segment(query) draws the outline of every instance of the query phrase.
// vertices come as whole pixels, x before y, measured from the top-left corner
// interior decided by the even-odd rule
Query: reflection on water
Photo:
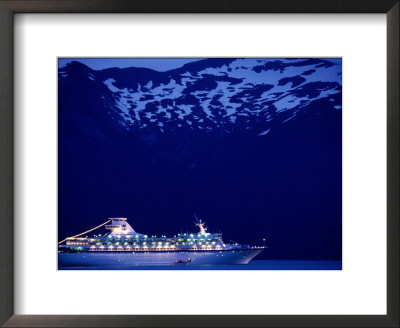
[[[246,265],[194,265],[189,263],[185,264],[162,265],[152,266],[118,266],[108,267],[102,266],[80,267],[59,267],[60,270],[342,270],[342,261],[312,261],[290,260],[253,260]]]

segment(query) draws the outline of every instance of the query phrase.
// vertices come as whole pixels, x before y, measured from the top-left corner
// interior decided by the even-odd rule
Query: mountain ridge
[[[269,121],[276,120],[284,123],[293,118],[311,103],[323,98],[329,98],[332,103],[330,107],[334,109],[340,108],[341,100],[334,96],[341,93],[340,66],[321,59],[288,59],[284,60],[270,59],[254,59],[252,65],[243,66],[239,59],[224,59],[216,58],[196,61],[186,64],[180,68],[162,72],[146,68],[111,68],[95,71],[83,64],[72,62],[59,70],[59,84],[77,83],[77,79],[95,85],[100,89],[101,102],[111,121],[122,129],[129,131],[138,128],[156,128],[162,132],[179,128],[202,130],[206,132],[216,128],[222,128],[228,133],[238,124],[250,130],[255,122],[264,121],[262,130],[255,131],[259,134],[271,129]],[[328,77],[321,81],[321,69],[329,70],[330,74],[323,73]]]

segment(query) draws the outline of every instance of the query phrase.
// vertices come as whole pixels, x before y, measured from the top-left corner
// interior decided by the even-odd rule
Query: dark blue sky
[[[62,58],[60,57],[58,62],[59,64],[59,68],[65,67],[65,65],[73,61],[78,61],[82,63],[95,70],[99,70],[107,68],[117,67],[120,68],[135,67],[139,67],[150,68],[159,71],[166,71],[172,69],[178,68],[189,62],[198,61],[203,58],[100,58],[78,58],[80,57],[72,58]],[[330,61],[336,64],[341,64],[341,58],[326,58],[326,60]]]
[[[99,70],[107,68],[116,67],[120,68],[135,67],[139,67],[150,68],[159,71],[166,71],[172,69],[178,68],[189,62],[196,61],[200,58],[193,59],[181,58],[59,58],[59,68],[64,67],[68,63],[75,60],[80,62],[86,65],[95,70]]]

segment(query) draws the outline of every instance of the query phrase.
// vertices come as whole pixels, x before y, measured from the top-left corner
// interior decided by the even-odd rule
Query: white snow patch
[[[262,136],[268,134],[271,129],[268,129],[258,134],[258,136]]]
[[[112,84],[117,81],[113,80],[115,79],[110,78],[102,82],[109,88],[109,90],[113,92],[117,92],[121,90],[119,89]]]
[[[161,106],[156,107],[159,109],[155,112],[158,114],[163,113],[165,113],[165,115],[169,120],[172,116],[171,113],[167,111],[167,108],[164,108]]]
[[[296,116],[296,113],[293,114],[293,115],[281,122],[284,123],[290,120]]]
[[[302,98],[298,98],[291,95],[289,95],[287,96],[282,98],[274,103],[275,106],[277,110],[277,112],[281,112],[292,109],[300,104],[302,100],[307,100],[308,98],[306,97]]]
[[[153,82],[151,81],[149,81],[146,85],[145,87],[148,89],[151,89],[153,85]]]
[[[184,116],[190,115],[192,112],[192,106],[184,104],[182,104],[177,107],[182,110],[184,112]]]

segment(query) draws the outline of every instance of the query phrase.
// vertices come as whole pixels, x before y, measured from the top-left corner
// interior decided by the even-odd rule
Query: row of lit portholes
[[[171,248],[133,248],[129,247],[125,248],[121,247],[121,246],[117,248],[113,247],[105,248],[107,247],[101,247],[97,248],[92,246],[89,250],[92,251],[163,251],[184,250],[189,250],[193,251],[200,250],[204,250],[221,249],[221,247],[219,246],[212,248],[211,246],[198,248],[187,248],[183,249]]]

